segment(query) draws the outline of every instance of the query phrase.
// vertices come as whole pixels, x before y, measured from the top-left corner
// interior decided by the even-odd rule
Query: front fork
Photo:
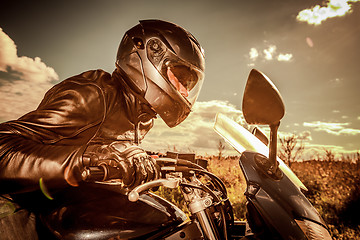
[[[215,240],[220,239],[219,234],[216,227],[212,217],[209,211],[209,207],[213,206],[213,201],[209,194],[205,194],[202,190],[192,188],[184,187],[182,188],[185,200],[190,203],[188,205],[191,214],[196,217],[206,238],[210,240]],[[192,178],[192,182],[200,183],[200,181],[194,176]]]
[[[202,230],[207,239],[211,240],[215,240],[220,239],[218,234],[217,229],[213,221],[209,215],[208,210],[203,210],[196,213],[195,212],[196,217],[198,220]]]

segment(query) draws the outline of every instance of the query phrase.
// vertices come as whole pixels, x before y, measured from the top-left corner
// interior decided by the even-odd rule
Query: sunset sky
[[[280,136],[293,133],[303,136],[309,155],[324,154],[324,149],[331,149],[335,152],[350,154],[360,150],[360,46],[360,0],[311,1],[307,0],[279,1],[257,0],[252,1],[230,0],[208,1],[204,0],[190,1],[166,1],[152,0],[124,1],[120,0],[26,1],[2,0],[0,19],[0,122],[15,119],[36,108],[48,88],[62,80],[90,69],[103,69],[112,73],[118,45],[125,31],[138,23],[142,19],[161,19],[176,23],[188,30],[199,40],[206,53],[206,75],[202,91],[193,112],[186,121],[174,129],[167,128],[161,120],[156,120],[155,125],[142,144],[144,148],[156,151],[173,150],[174,146],[180,151],[195,151],[201,154],[212,154],[217,152],[218,137],[212,128],[216,112],[222,112],[237,120],[241,119],[241,105],[243,92],[249,71],[254,67],[268,75],[279,89],[285,102],[286,114],[280,125]],[[226,152],[233,154],[228,146]]]

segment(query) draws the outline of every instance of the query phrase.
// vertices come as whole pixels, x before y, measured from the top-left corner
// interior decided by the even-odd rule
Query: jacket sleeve
[[[0,124],[0,194],[38,190],[40,185],[45,183],[48,188],[65,185],[64,173],[66,169],[78,166],[87,143],[95,136],[97,131],[105,116],[106,107],[102,90],[95,84],[78,76],[68,79],[49,90],[37,109],[16,120]]]

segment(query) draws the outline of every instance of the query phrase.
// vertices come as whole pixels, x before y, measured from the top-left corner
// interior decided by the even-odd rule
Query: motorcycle
[[[272,82],[261,72],[254,69],[250,72],[245,88],[242,109],[247,124],[270,125],[270,141],[256,128],[252,134],[239,124],[222,114],[217,114],[214,127],[215,131],[236,149],[241,155],[239,161],[240,167],[245,177],[247,187],[244,194],[247,200],[247,221],[235,221],[232,206],[228,198],[226,188],[222,180],[206,169],[206,161],[195,158],[195,154],[186,154],[168,153],[155,159],[161,168],[162,178],[142,184],[124,194],[121,181],[117,180],[116,170],[109,167],[87,167],[82,174],[85,184],[69,192],[60,199],[61,204],[52,210],[41,216],[42,223],[46,226],[50,234],[59,239],[71,239],[75,240],[94,239],[164,239],[168,240],[181,239],[332,239],[324,221],[302,192],[307,189],[304,185],[276,154],[277,148],[277,130],[284,113],[284,105],[280,94]],[[185,214],[179,207],[149,191],[158,187],[177,189],[181,191],[189,213]]]

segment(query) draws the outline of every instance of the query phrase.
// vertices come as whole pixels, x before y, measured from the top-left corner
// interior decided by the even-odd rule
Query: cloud
[[[46,90],[50,88],[59,78],[53,68],[46,66],[38,56],[33,59],[25,56],[18,57],[17,52],[17,47],[13,40],[0,28],[0,110],[0,122],[5,121],[19,117],[29,111],[34,110],[41,100]]]
[[[192,112],[186,120],[175,128],[170,128],[160,119],[156,119],[154,126],[143,140],[141,146],[147,150],[164,152],[176,150],[182,152],[196,152],[197,154],[210,155],[217,153],[217,146],[221,138],[213,129],[215,117],[217,112],[220,112],[233,119],[238,122],[244,123],[242,112],[233,105],[226,101],[212,100],[213,101],[201,102],[197,102],[194,107]],[[228,154],[236,154],[236,152],[228,145],[226,149]]]
[[[309,24],[318,25],[322,22],[330,18],[339,17],[352,12],[352,3],[357,2],[359,2],[359,0],[330,0],[326,2],[324,6],[317,5],[309,9],[305,9],[299,12],[297,16],[297,20],[300,21],[306,22]]]
[[[311,132],[309,131],[304,131],[299,134],[299,138],[304,141],[312,141],[312,139]]]
[[[251,60],[256,61],[257,57],[258,59],[259,54],[256,48],[251,48],[249,54],[249,56]]]
[[[268,48],[263,50],[264,55],[266,55],[263,57],[267,60],[272,60],[273,58],[273,56],[276,50],[276,46],[274,45],[270,45]]]
[[[160,119],[156,119],[154,127],[150,131],[143,141],[141,145],[145,150],[157,151],[165,153],[167,151],[190,152],[200,155],[216,155],[218,152],[217,146],[221,138],[213,131],[214,119],[217,112],[221,112],[243,125],[247,128],[246,124],[243,118],[242,112],[233,105],[226,101],[212,100],[214,101],[200,102],[196,103],[190,116],[181,124],[174,128],[170,128]],[[347,150],[341,146],[314,144],[313,139],[311,135],[311,131],[306,130],[296,134],[305,146],[304,154],[302,155],[303,159],[309,159],[318,155],[324,157],[324,149],[330,149],[335,153],[339,155],[344,154],[350,154],[354,152],[353,150]],[[349,123],[331,123],[318,121],[316,122],[304,122],[303,126],[312,128],[316,131],[324,131],[330,134],[339,135],[355,135],[360,134],[360,130],[348,128]],[[229,145],[225,142],[226,145],[225,154],[230,155],[237,155],[238,153]],[[284,137],[294,134],[287,132],[279,132],[279,137]],[[260,127],[267,136],[269,136],[269,128],[264,126]]]
[[[274,59],[278,60],[276,61],[287,62],[292,61],[293,57],[294,56],[290,53],[281,53],[277,54],[277,46],[272,44],[271,44],[261,51],[259,51],[254,47],[252,47],[249,51],[248,58],[253,62],[249,64],[249,66],[253,66],[255,61],[260,58],[266,61],[270,61]]]
[[[329,81],[329,85],[332,87],[339,87],[343,85],[344,81],[344,79],[340,78],[333,78],[335,79],[330,79]]]
[[[345,156],[348,155],[352,156],[350,155],[356,154],[357,151],[351,150],[346,150],[343,146],[333,145],[313,144],[309,143],[305,143],[305,147],[304,151],[302,155],[304,160],[305,159],[309,160],[311,159],[322,160],[326,159],[326,151],[331,151],[334,155],[335,159],[340,159]]]
[[[286,62],[291,61],[291,60],[293,56],[292,54],[280,54],[277,56],[277,60],[280,61],[284,61]]]
[[[317,121],[313,122],[305,122],[302,124],[306,127],[314,128],[315,131],[323,131],[328,133],[331,134],[339,136],[340,135],[356,135],[360,134],[360,130],[358,129],[347,128],[345,127],[349,125],[349,123],[336,123],[324,122]]]
[[[278,137],[281,138],[287,138],[295,135],[299,140],[300,141],[307,142],[311,142],[313,140],[310,131],[303,131],[299,133],[290,132],[286,132],[280,131],[278,133]],[[267,133],[268,138],[270,134],[270,129],[266,128],[268,129],[264,132],[268,132]]]

